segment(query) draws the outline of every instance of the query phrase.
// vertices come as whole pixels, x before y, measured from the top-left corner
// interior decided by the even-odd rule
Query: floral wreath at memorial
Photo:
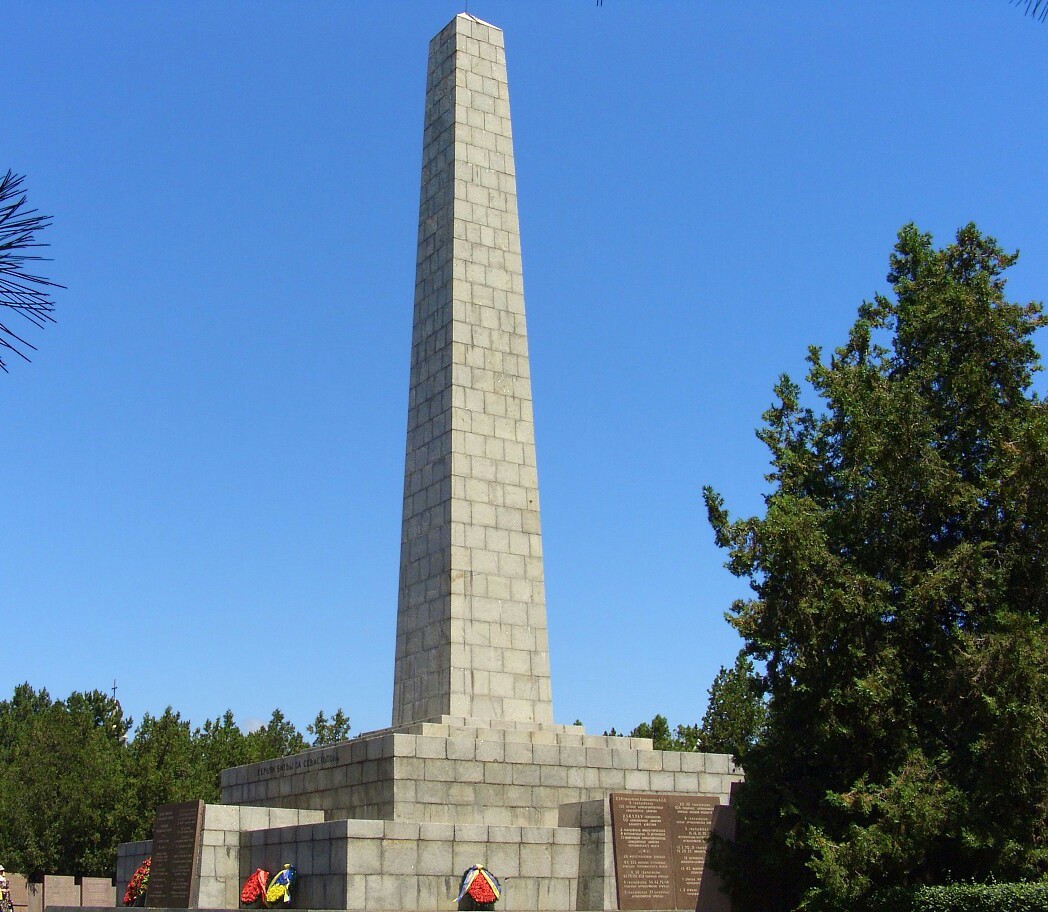
[[[495,875],[479,864],[475,864],[464,872],[456,902],[461,902],[466,895],[470,896],[476,903],[493,903],[501,897],[501,887]]]
[[[240,896],[241,903],[247,906],[266,907],[291,902],[291,888],[297,877],[297,869],[292,864],[285,864],[271,879],[269,872],[263,868],[257,868],[244,882]]]
[[[123,905],[128,906],[135,905],[140,899],[144,898],[148,890],[151,864],[151,855],[137,868],[128,883],[123,899]]]
[[[249,906],[258,905],[264,905],[265,896],[271,873],[263,868],[257,868],[246,880],[241,891],[240,898],[242,903]]]
[[[271,880],[265,894],[265,902],[267,906],[280,902],[291,903],[291,887],[297,878],[297,869],[290,864],[284,864],[282,870],[278,872]]]

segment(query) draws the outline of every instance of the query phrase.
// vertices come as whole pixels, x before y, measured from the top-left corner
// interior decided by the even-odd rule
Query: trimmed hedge
[[[915,891],[911,908],[913,912],[1048,912],[1048,883],[999,883],[995,884],[956,884],[945,886],[923,887]]]

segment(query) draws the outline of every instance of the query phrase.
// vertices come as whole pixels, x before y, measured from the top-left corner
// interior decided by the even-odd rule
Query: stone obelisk
[[[461,14],[430,43],[408,427],[393,726],[289,757],[224,770],[221,805],[205,806],[195,886],[202,908],[236,908],[243,871],[294,863],[300,875],[295,899],[302,908],[368,912],[450,909],[459,871],[478,862],[504,879],[506,909],[545,912],[651,907],[710,911],[727,907],[707,890],[705,838],[741,775],[728,755],[654,750],[651,739],[587,734],[581,725],[553,724],[529,372],[514,175],[502,32]],[[633,814],[665,822],[670,837],[639,870],[635,858],[618,868],[614,828]],[[153,848],[142,842],[121,845],[117,869],[127,879]]]
[[[503,36],[501,30],[461,13],[429,45],[406,456],[393,708],[393,726],[454,716],[477,722],[552,723],[552,709],[534,435],[515,176]]]

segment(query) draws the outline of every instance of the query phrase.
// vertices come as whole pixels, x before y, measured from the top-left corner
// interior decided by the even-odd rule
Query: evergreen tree
[[[657,750],[682,751],[694,751],[699,749],[700,730],[698,725],[678,724],[675,729],[671,730],[667,717],[657,713],[649,723],[640,723],[629,733],[628,737],[650,738],[653,743],[653,748]],[[617,733],[613,730],[604,733],[613,735]]]
[[[334,744],[348,739],[350,730],[350,720],[339,707],[329,721],[322,710],[318,713],[313,723],[307,726],[307,733],[313,736],[313,746],[317,746]]]
[[[16,686],[11,700],[0,701],[0,764],[10,764],[16,742],[36,715],[51,705],[51,699],[46,689],[36,690],[27,682]]]
[[[122,827],[128,841],[150,838],[156,807],[161,804],[192,800],[202,797],[199,793],[200,787],[190,723],[169,705],[158,718],[146,713],[128,746],[126,760],[127,772],[126,785],[121,807]]]
[[[754,674],[753,664],[744,652],[740,652],[733,667],[729,669],[722,666],[708,691],[709,697],[707,708],[697,734],[698,749],[708,752],[732,754],[737,763],[744,764],[747,751],[758,741],[763,728],[767,712],[761,694],[761,680]]]
[[[32,712],[22,716],[0,774],[0,849],[9,866],[27,873],[50,872],[93,875],[110,873],[115,864],[115,847],[121,836],[118,809],[124,786],[123,735],[127,729],[117,702],[98,692],[71,695],[67,700],[54,703],[31,696],[31,689],[18,688],[14,703],[34,704]]]
[[[888,278],[895,294],[863,304],[848,340],[826,364],[817,348],[810,351],[808,380],[823,404],[819,413],[800,405],[800,387],[783,377],[759,435],[772,452],[765,516],[732,521],[716,493],[705,491],[710,520],[733,573],[749,579],[755,596],[732,605],[732,618],[751,656],[766,663],[767,721],[762,739],[746,756],[747,783],[738,793],[737,843],[716,843],[713,862],[729,875],[738,910],[870,908],[897,888],[961,878],[1036,878],[1048,872],[1048,635],[1048,412],[1029,384],[1040,363],[1031,336],[1045,322],[1040,305],[1007,302],[1003,273],[1016,259],[970,225],[942,250],[910,224],[900,232]]]
[[[246,737],[249,758],[248,762],[256,762],[291,755],[305,750],[307,746],[303,737],[294,724],[287,720],[280,709],[274,709],[269,723],[249,733]]]
[[[201,799],[212,803],[220,800],[222,769],[298,753],[306,746],[301,734],[279,709],[273,711],[269,724],[245,736],[230,711],[196,729],[170,706],[158,717],[146,713],[129,741],[132,720],[125,718],[118,701],[103,692],[73,693],[66,700],[53,702],[46,689],[37,691],[27,683],[17,686],[11,699],[0,701],[0,855],[10,869],[28,873],[55,873],[109,876],[114,868],[117,843],[149,838],[158,804]],[[333,743],[346,737],[350,722],[340,708],[330,721],[321,713],[323,743]]]
[[[196,797],[210,803],[219,803],[221,796],[221,772],[226,769],[254,762],[250,744],[244,734],[236,723],[232,711],[227,710],[221,718],[206,720],[202,728],[195,730],[192,736],[192,746],[194,757],[195,777],[198,784]]]

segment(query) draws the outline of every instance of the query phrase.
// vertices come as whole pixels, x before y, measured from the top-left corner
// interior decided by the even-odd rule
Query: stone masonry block
[[[699,773],[705,771],[705,754],[694,752],[684,752],[680,754],[680,770],[683,772]]]
[[[455,824],[454,838],[456,842],[486,842],[488,838],[488,827],[485,825],[471,824]]]
[[[345,908],[349,910],[359,910],[365,908],[365,878],[361,876],[350,876],[344,880],[346,885]],[[328,904],[324,908],[337,908],[333,897],[327,896],[324,898]]]
[[[672,792],[675,784],[674,773],[662,771],[655,771],[650,773],[651,790],[657,791]]]
[[[559,788],[568,786],[568,770],[564,767],[558,765],[556,766],[544,766],[540,767],[540,785],[545,786]]]
[[[479,740],[476,742],[475,753],[477,761],[492,761],[501,763],[505,761],[505,752],[506,746],[504,742],[489,740]]]
[[[485,783],[498,784],[508,784],[512,782],[512,771],[514,767],[507,763],[484,763],[484,779]]]
[[[419,837],[422,840],[445,841],[451,842],[454,838],[455,825],[448,823],[421,823]]]
[[[365,899],[362,908],[378,910],[392,910],[401,908],[398,896],[396,878],[382,873],[365,875]]]
[[[384,821],[384,838],[396,840],[417,840],[419,837],[419,823],[407,820]]]
[[[206,804],[204,811],[204,820],[203,825],[205,830],[211,829],[220,830],[236,830],[240,828],[240,807]]]
[[[353,838],[349,841],[347,859],[349,873],[359,875],[378,874],[382,872],[382,843],[380,839]]]
[[[650,772],[646,770],[625,770],[625,777],[624,786],[627,791],[639,791],[643,792],[651,790]]]
[[[522,869],[522,875],[513,885],[515,903],[521,903],[520,908],[530,910],[540,910],[538,899],[541,878],[530,876],[527,871]]]
[[[613,753],[610,749],[594,748],[587,748],[586,753],[586,766],[593,768],[609,768],[613,767]]]
[[[240,807],[240,829],[247,830],[262,829],[270,826],[270,809],[262,807]]]
[[[531,764],[533,761],[533,746],[529,743],[520,743],[507,740],[505,747],[505,760],[507,763],[520,764]]]
[[[457,764],[453,761],[445,760],[426,760],[424,776],[428,782],[448,782],[455,781],[455,772]]]
[[[201,879],[214,879],[217,875],[216,856],[214,847],[203,847],[201,851],[200,860],[200,875]]]
[[[425,759],[414,757],[404,757],[396,759],[395,768],[396,776],[398,780],[408,779],[412,780],[424,777]]]
[[[638,756],[639,752],[630,750],[616,750],[612,752],[612,764],[614,768],[626,770],[637,769],[639,761]]]
[[[718,775],[707,773],[701,773],[699,776],[699,792],[706,794],[716,795],[724,792],[722,777]]]
[[[561,748],[556,743],[552,744],[542,744],[536,743],[533,747],[533,762],[536,764],[543,764],[548,765],[553,764],[560,765],[562,761],[561,756]]]
[[[380,838],[384,835],[385,821],[372,819],[351,819],[344,821],[346,837],[357,839],[373,839]]]
[[[482,859],[487,855],[488,845],[486,841],[478,841],[474,842],[457,840],[453,843],[452,856],[453,865],[452,870],[460,873],[474,864],[483,864]]]
[[[520,786],[536,786],[540,784],[540,767],[528,764],[515,764],[512,768],[512,775],[513,785]]]
[[[535,826],[524,826],[520,828],[520,836],[519,841],[523,844],[543,844],[552,843],[553,835],[552,828]]]
[[[710,773],[727,774],[731,772],[732,762],[731,756],[727,754],[707,753],[705,756],[705,771]]]
[[[529,844],[525,843],[520,846],[520,861],[522,876],[546,878],[552,876],[552,844],[548,843]]]
[[[429,840],[418,843],[418,860],[415,870],[418,875],[434,875],[447,876],[449,871],[453,871],[452,862],[453,862],[452,841],[443,841]]]
[[[417,737],[413,735],[393,733],[392,737],[393,739],[392,752],[395,757],[415,757]]]
[[[565,745],[561,744],[559,751],[559,762],[566,767],[581,767],[586,765],[586,748],[580,745]]]
[[[553,838],[554,844],[570,846],[577,852],[580,842],[580,830],[576,827],[564,827],[559,825],[553,828]]]
[[[690,793],[699,791],[699,782],[697,778],[694,774],[686,773],[674,773],[674,790],[680,792]]]
[[[418,858],[418,843],[414,840],[384,839],[381,844],[382,871],[392,873],[416,873],[415,868]]]
[[[581,824],[581,805],[577,802],[569,802],[560,804],[558,811],[558,828],[578,828]]]
[[[462,761],[455,764],[455,777],[458,782],[478,783],[484,781],[484,764],[473,761]]]
[[[520,844],[511,841],[505,842],[497,842],[493,841],[486,844],[485,856],[487,860],[483,863],[501,879],[505,880],[520,877]]]
[[[643,751],[636,754],[637,764],[636,769],[651,771],[660,771],[664,769],[665,760],[662,752],[645,752]]]
[[[314,864],[313,841],[302,841],[295,843],[295,863],[300,874],[307,875],[312,875],[314,872]],[[327,859],[323,862],[326,866]]]
[[[675,751],[668,751],[664,752],[658,752],[662,765],[662,769],[666,771],[678,772],[682,771],[681,760],[681,752]],[[642,756],[646,756],[647,752],[642,752]]]

